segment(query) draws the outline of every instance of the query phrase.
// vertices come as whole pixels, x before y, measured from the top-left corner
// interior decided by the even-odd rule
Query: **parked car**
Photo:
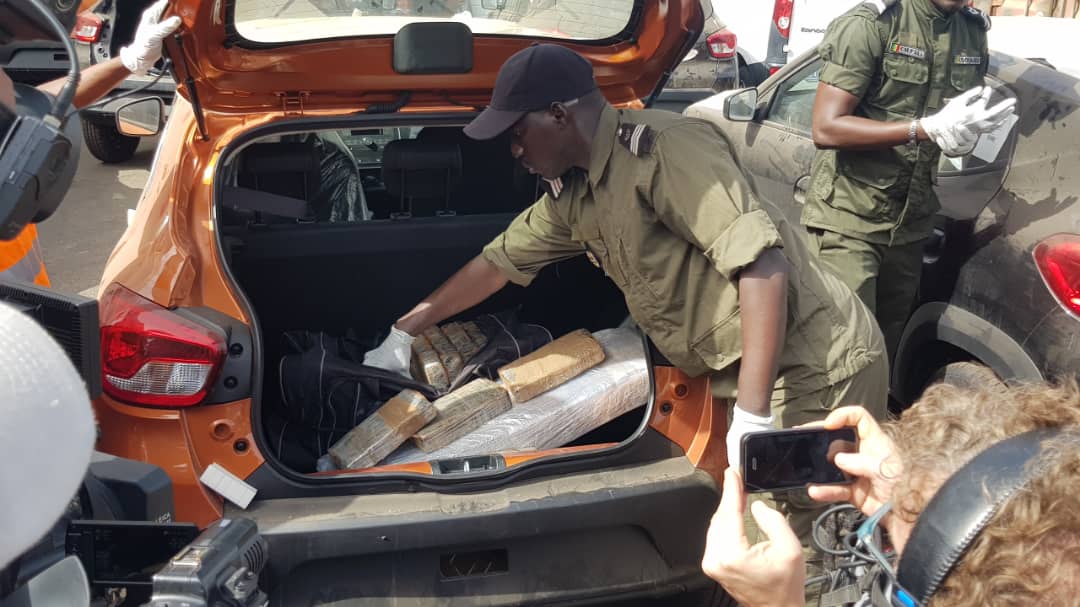
[[[1017,98],[1018,122],[996,152],[992,144],[967,156],[957,159],[941,158],[935,187],[943,207],[925,253],[919,293],[891,367],[891,394],[902,403],[911,403],[929,383],[962,372],[958,362],[973,361],[987,365],[1003,380],[1041,380],[1071,375],[1080,370],[1080,211],[1073,194],[1080,190],[1079,152],[1074,142],[1080,131],[1073,114],[1080,105],[1080,80],[1045,66],[996,51],[992,52],[987,80],[994,90],[994,101],[1007,97]],[[686,109],[686,114],[712,120],[729,134],[744,173],[760,197],[776,204],[796,222],[805,198],[815,148],[811,138],[811,114],[818,84],[819,59],[812,50],[757,87],[721,94]],[[979,146],[995,143],[985,135]]]
[[[550,9],[557,33],[542,21],[438,17],[427,3],[414,0],[403,15],[312,14],[312,7],[238,0],[224,13],[210,0],[176,0],[171,7],[183,18],[181,82],[134,218],[106,264],[100,292],[104,395],[95,401],[103,451],[156,463],[174,480],[177,519],[205,525],[226,515],[253,518],[271,547],[267,576],[273,605],[361,602],[365,605],[475,603],[488,605],[597,604],[631,599],[656,605],[708,605],[729,600],[700,570],[706,528],[718,501],[720,473],[726,465],[724,403],[711,400],[707,378],[692,379],[655,357],[647,364],[649,391],[638,407],[561,448],[330,472],[298,469],[285,464],[281,448],[302,430],[267,425],[284,405],[281,362],[285,331],[348,332],[362,348],[371,348],[396,318],[474,255],[539,194],[537,178],[518,168],[505,137],[489,142],[470,141],[461,130],[489,100],[498,68],[511,54],[541,39],[567,44],[595,63],[597,82],[613,104],[633,105],[649,97],[702,33],[704,12],[696,0],[563,0]],[[582,255],[546,268],[527,291],[513,285],[465,315],[519,307],[519,318],[560,333],[618,327],[629,315],[620,291]],[[349,178],[344,191],[366,210],[336,219],[311,211],[323,185],[322,163],[310,146],[325,150],[330,141]],[[199,482],[214,463],[256,490],[253,502],[243,511]],[[120,110],[152,110],[137,121],[141,130],[156,130],[152,100]],[[175,40],[167,40],[167,52],[180,58]]]
[[[64,44],[51,35],[48,39],[36,40],[22,40],[4,45],[0,45],[0,64],[8,76],[15,82],[31,85],[38,85],[67,75],[70,69],[70,59]],[[85,8],[91,0],[82,0],[81,4],[75,0],[45,0],[40,3],[53,14],[63,26],[68,27],[75,21],[77,12]]]
[[[740,80],[744,86],[757,86],[786,63],[820,41],[829,22],[863,0],[758,0],[751,2],[739,0],[712,0],[717,17],[739,35],[737,53]]]
[[[130,101],[154,97],[160,98],[168,109],[175,94],[175,82],[171,74],[162,74],[165,62],[161,60],[146,76],[131,75],[101,100],[81,112],[84,140],[88,149],[94,157],[105,163],[116,163],[126,161],[134,155],[142,136],[119,133],[116,121],[117,109]],[[100,0],[92,8],[80,13],[75,25],[73,38],[90,47],[89,61],[92,66],[117,56],[121,47],[131,43],[144,10],[152,4],[154,0]]]

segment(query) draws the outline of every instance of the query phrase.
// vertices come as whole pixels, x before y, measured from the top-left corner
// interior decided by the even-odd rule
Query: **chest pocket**
[[[598,266],[620,287],[625,285],[622,274],[617,267],[606,242],[602,236],[598,225],[595,220],[583,219],[571,227],[571,238],[576,241],[581,242],[585,248],[587,256],[593,264]]]
[[[927,85],[929,78],[929,66],[926,60],[894,53],[886,52],[883,62],[882,85],[875,104],[891,113],[903,116],[917,117],[927,94]]]
[[[980,77],[980,65],[962,65],[953,63],[950,67],[950,83],[955,91],[955,95],[966,91],[974,87],[979,83]]]

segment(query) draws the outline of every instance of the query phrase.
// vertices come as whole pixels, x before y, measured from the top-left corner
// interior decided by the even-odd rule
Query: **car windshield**
[[[237,32],[247,40],[265,43],[277,43],[347,37],[393,35],[404,25],[418,21],[454,20],[466,23],[475,34],[505,35],[580,40],[600,40],[615,36],[628,27],[636,0],[279,0],[268,2],[264,0],[236,0],[233,19]]]

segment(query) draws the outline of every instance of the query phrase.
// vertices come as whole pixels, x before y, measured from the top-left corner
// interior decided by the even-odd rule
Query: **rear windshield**
[[[361,36],[392,35],[408,22],[454,20],[466,23],[475,34],[504,35],[579,40],[603,40],[617,35],[628,26],[636,0],[270,0],[236,0],[233,18],[237,32],[245,39],[256,42],[274,43]]]

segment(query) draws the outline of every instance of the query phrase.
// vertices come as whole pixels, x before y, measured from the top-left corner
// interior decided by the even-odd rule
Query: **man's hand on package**
[[[415,337],[395,327],[391,327],[390,334],[378,347],[366,353],[363,360],[363,364],[387,370],[411,378],[410,368],[411,352],[411,347]]]
[[[886,435],[877,422],[863,407],[847,406],[833,410],[823,423],[826,429],[837,429],[845,427],[855,427],[858,438],[858,451],[854,453],[838,453],[834,460],[837,467],[856,478],[853,484],[847,485],[811,485],[808,489],[809,496],[818,501],[847,501],[869,516],[890,500],[893,486],[902,471],[892,440]]]
[[[702,567],[705,574],[719,583],[742,605],[749,607],[764,607],[800,605],[804,603],[805,563],[800,542],[781,513],[768,507],[764,502],[754,502],[751,507],[751,514],[768,540],[751,546],[746,536],[743,522],[746,500],[741,476],[730,466],[724,473],[723,490],[720,503],[708,529]]]
[[[162,43],[164,38],[176,30],[182,22],[178,16],[172,16],[161,22],[161,16],[168,4],[168,0],[159,0],[143,12],[139,26],[131,44],[121,48],[119,54],[122,62],[128,70],[137,75],[145,75],[162,55]]]
[[[993,89],[988,86],[975,87],[952,99],[938,113],[921,119],[920,123],[930,139],[936,143],[947,156],[960,156],[971,152],[975,145],[979,136],[996,128],[1013,113],[1016,99],[1006,99],[991,107],[986,107]]]
[[[774,418],[771,414],[767,417],[755,415],[744,410],[736,404],[733,408],[733,419],[726,436],[726,443],[729,466],[737,470],[741,470],[741,441],[743,436],[750,433],[774,429],[773,424]]]

